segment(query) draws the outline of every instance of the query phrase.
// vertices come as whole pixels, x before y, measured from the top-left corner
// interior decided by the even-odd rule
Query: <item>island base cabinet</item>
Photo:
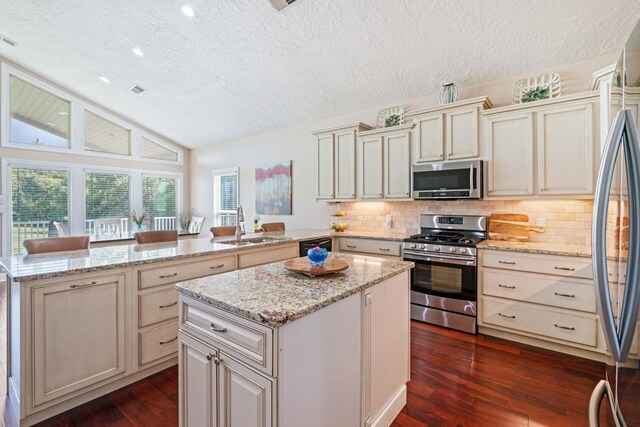
[[[218,352],[186,334],[180,332],[179,357],[179,410],[180,416],[179,423],[181,427],[193,426],[210,427],[217,427],[217,367],[214,362],[214,357],[218,357]]]

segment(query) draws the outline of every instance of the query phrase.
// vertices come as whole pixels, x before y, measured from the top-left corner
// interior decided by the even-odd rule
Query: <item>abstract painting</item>
[[[256,166],[255,174],[256,182],[256,210],[257,214],[273,215],[292,215],[292,161],[282,161],[273,163],[260,165]]]

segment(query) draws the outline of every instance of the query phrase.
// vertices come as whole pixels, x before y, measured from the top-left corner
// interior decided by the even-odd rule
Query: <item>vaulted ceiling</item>
[[[0,0],[0,33],[19,43],[15,48],[0,42],[0,55],[22,65],[187,147],[197,147],[285,127],[290,125],[382,105],[437,92],[443,82],[452,81],[464,85],[608,53],[620,49],[640,15],[640,1],[631,0],[299,0],[280,14],[266,0]],[[184,3],[193,6],[197,16],[188,19],[179,11]],[[137,83],[148,91],[138,97],[127,89]],[[142,49],[144,57],[133,55],[131,48]],[[112,82],[106,85],[97,78],[103,74]]]

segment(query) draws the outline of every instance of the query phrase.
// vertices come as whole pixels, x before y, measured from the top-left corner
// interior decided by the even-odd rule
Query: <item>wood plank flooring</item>
[[[408,404],[393,423],[394,427],[438,426],[586,426],[588,400],[593,387],[604,374],[604,364],[480,335],[474,336],[412,321],[411,365],[412,379],[408,386]],[[177,426],[178,399],[177,382],[177,368],[173,367],[151,377],[93,401],[41,423],[38,427],[51,426]]]

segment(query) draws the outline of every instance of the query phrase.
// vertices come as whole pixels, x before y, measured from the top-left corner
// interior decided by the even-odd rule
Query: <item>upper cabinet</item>
[[[360,123],[351,125],[323,130],[314,132],[315,137],[316,193],[317,200],[347,200],[356,198],[356,136],[358,132],[371,129],[368,125]]]
[[[593,91],[555,99],[498,108],[485,112],[487,145],[486,178],[486,197],[554,196],[586,198],[593,197],[595,175],[598,157],[598,94]]]
[[[451,160],[477,158],[481,156],[480,143],[480,114],[483,110],[491,107],[491,103],[487,97],[480,97],[449,104],[418,110],[409,111],[406,115],[413,118],[415,125],[413,149],[414,163],[433,162]]]

